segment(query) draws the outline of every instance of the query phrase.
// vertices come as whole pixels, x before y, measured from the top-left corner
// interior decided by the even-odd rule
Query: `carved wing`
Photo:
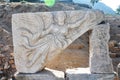
[[[23,14],[19,15],[19,20],[16,21],[21,21],[16,23],[20,26],[19,27],[18,30],[22,33],[20,33],[22,38],[23,36],[26,42],[26,45],[30,46],[34,46],[38,44],[39,44],[40,41],[39,41],[41,37],[46,36],[41,34],[51,25],[51,20],[52,22],[51,18],[52,16],[48,14],[44,14],[40,13],[42,14],[38,13],[34,14],[30,13],[25,14],[27,15]]]
[[[41,17],[43,21],[44,25],[44,30],[48,29],[53,22],[53,15],[49,12],[47,13],[41,13]],[[39,15],[39,14],[38,13],[38,15]]]
[[[20,43],[21,47],[23,47],[25,51],[24,52],[25,57],[26,61],[27,61],[25,65],[26,65],[26,67],[30,68],[34,66],[34,64],[37,64],[38,62],[41,63],[41,61],[45,61],[46,57],[46,56],[43,55],[47,55],[49,51],[49,47],[50,45],[48,40],[50,39],[47,39],[47,34],[45,35],[42,34],[46,31],[47,31],[47,30],[50,26],[52,23],[52,15],[49,13],[39,13],[31,14],[33,13],[28,13],[26,14],[22,14],[18,16],[20,17],[16,19],[19,19],[15,21],[19,21],[21,22],[17,22],[17,25],[20,27],[17,29],[20,33],[19,34],[23,41],[24,42]],[[45,65],[39,64],[42,67]]]
[[[84,17],[86,13],[82,11],[78,11],[78,12],[73,13],[75,12],[71,12],[67,13],[67,17],[66,22],[69,23],[74,23],[79,20],[84,18]]]
[[[71,44],[71,42],[78,38],[78,37],[82,35],[89,30],[91,30],[95,27],[94,26],[98,25],[98,23],[104,19],[103,17],[103,13],[99,11],[96,11],[92,10],[94,11],[88,10],[89,11],[84,11],[80,10],[82,11],[77,11],[71,12],[73,11],[69,12],[66,12],[68,17],[67,16],[66,22],[69,26],[70,28],[68,30],[68,36],[67,34],[66,39],[70,39],[68,42],[68,44]],[[97,15],[98,13],[99,15],[100,16]]]
[[[40,16],[30,13],[25,14],[27,15],[23,14],[19,15],[19,21],[21,22],[18,22],[19,25],[22,30],[23,27],[27,29],[34,34],[35,33],[39,31],[41,33],[44,27],[43,25],[44,25],[42,20]]]

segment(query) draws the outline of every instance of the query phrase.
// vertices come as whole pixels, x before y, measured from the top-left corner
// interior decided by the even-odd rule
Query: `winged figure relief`
[[[20,32],[19,34],[23,41],[23,42],[19,44],[20,46],[24,48],[23,54],[26,62],[25,61],[25,68],[30,70],[27,72],[34,72],[42,70],[45,67],[46,63],[57,55],[63,50],[76,39],[83,34],[89,30],[93,28],[89,26],[94,26],[102,20],[102,18],[97,19],[97,21],[96,22],[97,14],[91,11],[76,11],[78,12],[70,11],[55,11],[57,12],[33,13],[35,14],[31,13],[23,14],[19,15],[19,16],[15,22],[19,20],[19,24],[15,25],[20,27],[17,28],[18,33],[19,32]],[[103,17],[102,15],[101,13],[101,17]],[[35,68],[34,70],[32,69]],[[37,64],[37,68],[36,66]]]

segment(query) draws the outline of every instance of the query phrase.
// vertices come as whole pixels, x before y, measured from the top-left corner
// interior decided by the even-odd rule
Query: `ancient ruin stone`
[[[91,55],[97,55],[95,56],[91,56],[90,59],[90,63],[91,72],[94,72],[96,69],[96,73],[98,73],[98,69],[101,73],[108,72],[113,72],[112,67],[111,61],[110,61],[108,53],[108,48],[107,43],[109,39],[109,25],[105,24],[99,24],[104,20],[104,16],[103,13],[99,11],[89,10],[81,10],[77,11],[64,11],[48,12],[34,13],[14,14],[12,19],[13,31],[14,50],[15,56],[16,67],[18,71],[18,72],[29,73],[34,73],[43,69],[49,61],[53,59],[62,51],[66,48],[75,40],[89,30],[93,30],[90,40],[90,51]],[[100,69],[101,68],[95,68],[96,64],[100,66],[100,67],[103,66],[105,67]],[[100,50],[97,52],[99,53],[95,53],[96,49]],[[102,40],[103,42],[106,45],[102,45]],[[101,59],[101,56],[102,58],[104,54],[104,59]],[[103,72],[104,68],[108,70],[106,70]],[[105,26],[105,31],[103,30],[104,28]],[[96,15],[100,14],[99,15],[99,16]],[[93,42],[95,41],[96,43]],[[99,48],[94,48],[97,47]],[[102,25],[102,29],[101,27]]]
[[[64,76],[65,76],[64,72],[50,69],[47,68],[45,69],[41,72],[36,73],[32,74],[16,73],[15,76],[15,80],[65,80]]]
[[[103,24],[96,26],[93,30],[91,34],[90,41],[90,67],[91,73],[113,73],[112,61],[111,60],[109,56],[108,42],[110,37],[109,32],[109,24],[107,25],[101,25]]]

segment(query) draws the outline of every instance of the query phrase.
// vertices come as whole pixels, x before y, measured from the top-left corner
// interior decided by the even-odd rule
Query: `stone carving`
[[[109,24],[103,24],[99,25],[95,27],[94,28],[92,31],[92,33],[90,37],[90,42],[89,40],[90,44],[90,51],[89,49],[90,53],[90,62],[89,60],[90,65],[91,73],[112,73],[113,71],[112,65],[111,61],[112,62],[109,56],[108,42],[110,37],[109,32],[110,29]]]
[[[91,55],[94,54],[99,54],[98,57],[101,56],[105,57],[105,59],[103,60],[96,57],[95,59],[93,57],[95,56],[90,57],[90,60],[96,60],[93,62],[101,60],[100,64],[98,63],[100,65],[104,66],[106,70],[107,68],[110,69],[105,71],[110,72],[112,73],[112,69],[111,62],[108,55],[107,43],[108,39],[107,37],[106,36],[108,35],[108,30],[105,31],[107,31],[104,36],[104,32],[98,37],[97,38],[104,37],[105,37],[107,38],[104,39],[102,38],[105,45],[99,44],[98,45],[99,50],[98,53],[95,52],[94,47],[97,47],[97,44],[93,42],[95,36],[95,39],[96,37],[95,32],[97,31],[96,26],[99,27],[98,24],[100,25],[100,24],[104,19],[104,15],[102,12],[93,10],[79,10],[77,11],[64,11],[48,12],[28,13],[14,14],[12,17],[12,21],[13,39],[14,45],[15,61],[16,67],[18,72],[27,73],[34,73],[38,71],[40,71],[45,67],[46,63],[53,59],[56,56],[70,44],[76,39],[89,30],[93,30],[93,33],[91,37],[91,45],[89,46],[93,47],[90,49]],[[97,62],[96,63],[96,64],[91,63],[90,66],[96,66]],[[94,69],[92,68],[91,67],[91,71],[95,73]],[[105,27],[107,27],[107,24],[101,24]],[[101,50],[101,48],[103,46],[106,48]],[[99,69],[99,71],[103,71],[103,69]],[[104,51],[105,51],[105,53],[103,52],[103,53],[99,51]],[[99,31],[98,34],[99,36]],[[92,52],[91,50],[92,48]]]

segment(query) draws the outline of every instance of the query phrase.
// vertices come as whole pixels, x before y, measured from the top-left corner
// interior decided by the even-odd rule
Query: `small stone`
[[[10,67],[7,61],[4,66],[4,69],[8,69]]]
[[[120,49],[120,41],[118,44],[118,45]]]
[[[14,53],[10,53],[11,56],[14,56]]]
[[[0,58],[2,58],[6,56],[2,54],[1,55],[0,53]]]
[[[4,69],[0,66],[0,71]],[[1,73],[2,72],[0,72],[0,73]]]
[[[12,64],[14,63],[14,60],[10,60],[9,63]]]
[[[111,58],[116,58],[116,53],[114,53],[110,52],[109,54]]]
[[[1,44],[0,43],[0,47],[3,47],[5,45]]]
[[[120,79],[120,62],[117,67],[118,78]]]
[[[7,78],[6,77],[2,77],[0,80],[7,80]]]
[[[11,60],[14,60],[14,57],[12,56],[11,55],[9,59]]]
[[[5,50],[3,51],[8,51],[10,48],[8,45],[6,47],[5,45],[3,49]]]
[[[11,66],[14,70],[16,67],[13,63]]]
[[[109,46],[110,48],[114,48],[117,43],[117,41],[113,40],[109,42]]]
[[[120,34],[116,34],[117,37],[120,37]]]
[[[3,73],[0,69],[0,74],[2,74]]]

